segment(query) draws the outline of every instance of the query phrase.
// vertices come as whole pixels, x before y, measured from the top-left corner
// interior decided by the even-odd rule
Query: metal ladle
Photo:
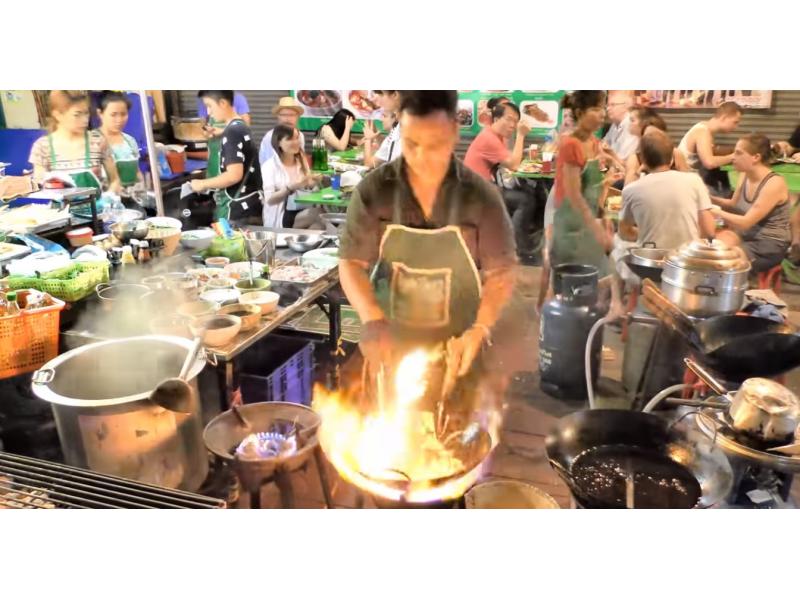
[[[202,344],[202,334],[195,338],[177,378],[170,378],[163,381],[151,392],[149,400],[167,410],[174,412],[190,414],[193,410],[194,404],[194,394],[186,379],[189,373]]]

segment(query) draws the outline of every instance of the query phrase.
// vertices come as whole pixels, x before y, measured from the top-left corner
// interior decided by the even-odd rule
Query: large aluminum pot
[[[192,345],[190,340],[176,337],[152,335],[119,339],[85,345],[65,353],[45,364],[33,377],[33,392],[40,398],[51,403],[63,452],[67,463],[73,466],[153,484],[195,492],[207,476],[208,462],[202,435],[203,427],[199,400],[192,414],[172,413],[149,401],[150,392],[164,379],[177,376]],[[186,379],[199,399],[196,378],[204,366],[204,358],[198,356]]]
[[[668,256],[665,261],[661,279],[661,289],[664,294],[690,316],[703,317],[735,313],[741,308],[748,285],[749,261],[741,248],[728,246],[718,240],[696,240],[685,244]]]
[[[795,394],[776,382],[761,378],[750,378],[745,381],[733,397],[729,411],[730,418],[735,429],[752,435],[766,442],[791,442],[800,419],[800,402]]]

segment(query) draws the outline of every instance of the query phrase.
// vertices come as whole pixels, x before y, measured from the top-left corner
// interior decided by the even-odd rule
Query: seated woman
[[[300,133],[295,127],[280,124],[275,127],[271,141],[275,154],[261,166],[264,191],[263,225],[267,227],[308,229],[318,222],[318,209],[302,210],[295,202],[298,191],[310,190],[319,184],[321,176],[312,174],[300,144]]]
[[[742,138],[737,142],[733,155],[733,166],[741,175],[732,199],[712,197],[712,201],[721,208],[714,208],[715,215],[722,219],[730,229],[717,233],[717,238],[731,245],[741,245],[747,254],[755,273],[764,272],[777,265],[783,260],[790,243],[789,206],[789,194],[785,180],[769,168],[771,146],[768,138],[760,134],[752,134]]]
[[[128,121],[130,106],[130,101],[124,93],[113,91],[104,91],[100,98],[97,112],[101,122],[99,130],[109,145],[122,188],[130,188],[139,182],[141,178],[139,163],[140,154],[137,142],[134,138],[123,131]]]
[[[317,137],[321,137],[331,151],[345,151],[351,144],[351,132],[352,128],[355,123],[355,115],[350,111],[346,109],[341,109],[335,113],[329,122],[320,127],[317,133]]]
[[[107,189],[116,193],[120,193],[121,187],[116,168],[108,142],[99,131],[89,131],[90,100],[87,94],[82,91],[54,90],[50,92],[48,101],[50,113],[49,126],[50,133],[36,140],[32,146],[29,160],[34,167],[33,180],[41,185],[47,172],[56,172],[70,176],[77,187],[92,187],[100,190]],[[105,179],[106,185],[100,183]]]
[[[665,121],[652,109],[648,107],[633,107],[630,112],[630,124],[629,131],[640,139],[650,130],[659,130],[666,133],[667,129]],[[639,152],[633,152],[626,161],[624,185],[627,185],[639,179],[642,174],[642,167]],[[673,153],[673,159],[671,169],[686,172],[690,170],[685,158],[678,148],[674,148]]]

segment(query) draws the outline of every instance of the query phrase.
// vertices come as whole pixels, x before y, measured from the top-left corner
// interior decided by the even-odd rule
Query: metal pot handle
[[[95,293],[99,293],[112,286],[110,284],[105,282],[100,282],[95,288]]]
[[[49,383],[53,381],[55,374],[55,370],[51,368],[43,368],[35,372],[32,377],[32,383],[39,385],[44,385]]]
[[[697,294],[707,296],[718,296],[716,289],[714,287],[703,285],[696,285],[693,291]]]

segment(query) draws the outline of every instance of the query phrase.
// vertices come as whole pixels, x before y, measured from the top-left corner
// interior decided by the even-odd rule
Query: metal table
[[[279,307],[276,312],[262,319],[256,329],[238,334],[230,344],[222,347],[207,349],[218,363],[222,396],[227,406],[223,407],[226,411],[231,405],[235,390],[234,383],[234,363],[239,356],[265,337],[290,321],[312,304],[317,304],[329,319],[329,341],[332,355],[335,361],[339,359],[341,340],[341,304],[335,290],[339,284],[338,268],[334,268],[316,283],[305,288],[303,295],[288,307]],[[292,264],[299,261],[300,254],[287,249],[277,252],[277,264]],[[249,230],[272,231],[279,233],[302,234],[317,233],[322,235],[323,231],[258,227],[250,227]]]

